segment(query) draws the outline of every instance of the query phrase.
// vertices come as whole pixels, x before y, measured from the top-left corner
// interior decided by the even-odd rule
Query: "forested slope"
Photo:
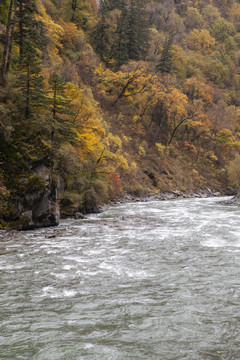
[[[95,211],[98,205],[127,193],[137,196],[165,191],[211,189],[225,191],[239,186],[240,106],[240,4],[233,0],[206,1],[202,0],[157,0],[108,0],[96,2],[92,0],[2,0],[0,6],[0,217],[0,228],[9,226],[24,228],[53,224],[58,222],[56,203],[60,204],[63,216],[74,213]]]

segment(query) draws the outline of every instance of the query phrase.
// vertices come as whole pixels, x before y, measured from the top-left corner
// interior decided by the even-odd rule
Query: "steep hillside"
[[[212,189],[224,192],[239,187],[240,109],[240,4],[233,0],[210,1],[170,0],[149,1],[145,0],[103,0],[98,2],[85,0],[3,0],[0,6],[0,57],[1,61],[0,94],[0,227],[25,228],[55,224],[59,221],[58,204],[63,216],[96,211],[99,205],[128,193],[134,196],[142,196],[166,191]]]

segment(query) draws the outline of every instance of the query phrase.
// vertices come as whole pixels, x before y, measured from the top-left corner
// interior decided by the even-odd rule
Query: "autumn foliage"
[[[56,176],[60,174],[64,180],[65,192],[81,199],[87,191],[97,195],[99,201],[105,201],[112,191],[119,196],[123,191],[135,193],[179,189],[213,187],[221,189],[227,186],[226,177],[236,167],[240,145],[240,62],[240,5],[235,0],[217,1],[178,1],[112,0],[106,1],[84,0],[28,0],[5,0],[1,6],[0,23],[0,60],[1,64],[0,113],[0,155],[6,156],[13,148],[20,149],[23,160],[30,146],[35,147],[34,139],[38,139],[48,149]],[[229,186],[237,183],[235,174],[229,177]],[[6,180],[2,174],[0,187],[7,190]]]
[[[120,178],[120,174],[116,172],[111,172],[109,175],[110,180],[113,190],[116,195],[120,195],[122,190],[121,180]]]

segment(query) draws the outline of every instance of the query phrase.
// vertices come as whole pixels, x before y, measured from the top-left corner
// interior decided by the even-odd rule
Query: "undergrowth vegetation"
[[[44,185],[42,180],[28,171],[46,158],[52,174],[52,178],[59,190],[59,201],[63,208],[67,198],[80,212],[93,211],[96,206],[127,193],[138,196],[173,190],[196,190],[210,188],[223,191],[227,188],[239,187],[240,109],[240,4],[234,0],[209,1],[201,0],[101,0],[97,3],[93,0],[3,0],[0,6],[0,57],[1,61],[0,110],[0,218],[9,218],[10,205],[19,191],[31,191]]]

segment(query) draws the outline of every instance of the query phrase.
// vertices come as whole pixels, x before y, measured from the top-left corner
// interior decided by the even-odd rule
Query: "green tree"
[[[25,115],[25,119],[29,118],[47,102],[47,98],[44,89],[44,79],[41,72],[40,50],[43,45],[44,37],[42,36],[43,26],[41,22],[36,19],[37,9],[36,1],[32,0],[17,0],[17,8],[16,13],[18,25],[15,34],[17,42],[19,46],[19,59],[16,68],[16,75],[15,86],[19,96],[18,99],[20,109],[22,109]]]
[[[107,20],[107,16],[109,8],[109,7],[105,0],[101,0],[99,6],[99,17],[98,21],[93,30],[91,35],[92,39],[92,42],[96,52],[99,56],[102,62],[103,61],[109,56],[110,42],[110,37],[109,33],[110,29],[110,25]]]
[[[121,3],[121,7],[120,8],[121,12],[117,20],[117,26],[114,38],[114,42],[113,46],[112,55],[116,62],[116,67],[118,68],[129,60],[128,45],[128,38],[126,28],[127,30],[128,22],[128,13],[125,1],[120,2]]]
[[[74,129],[73,121],[71,121],[71,118],[74,114],[71,104],[71,100],[66,97],[65,90],[65,86],[64,82],[60,76],[54,71],[49,78],[50,92],[49,90],[50,110],[52,113],[51,139],[51,146],[53,150],[60,142],[67,141],[71,143],[74,143],[76,137],[76,133]]]
[[[44,31],[42,22],[36,19],[37,12],[37,7],[36,0],[14,0],[18,2],[17,3],[16,17],[17,17],[18,28],[15,33],[16,41],[19,46],[19,62],[21,63],[26,53],[28,54],[31,48],[36,54],[36,49],[41,50],[43,46],[44,42]]]
[[[1,0],[0,7],[0,22],[7,23],[8,14],[9,12],[9,2],[10,4],[9,0]]]
[[[146,0],[129,0],[129,5],[128,26],[126,29],[128,40],[128,55],[129,59],[136,60],[144,59],[148,52],[149,28],[147,20],[146,5]]]
[[[170,73],[172,70],[173,65],[172,62],[172,55],[171,51],[173,42],[173,35],[170,35],[168,39],[166,39],[159,61],[157,65],[157,71],[158,71],[162,73]]]
[[[47,103],[47,99],[46,92],[44,89],[44,78],[41,74],[41,64],[39,60],[37,55],[32,52],[30,48],[28,52],[25,50],[21,62],[17,67],[16,76],[14,83],[15,88],[18,96],[18,102],[19,108],[25,115],[25,119],[29,119]]]
[[[236,33],[235,25],[222,18],[220,18],[215,24],[212,29],[211,32],[211,34],[217,41],[222,42],[226,41],[230,36],[234,36]]]
[[[14,27],[13,22],[13,17],[14,19],[13,12],[15,7],[14,2],[14,0],[10,0],[7,11],[7,4],[6,0],[2,6],[1,4],[2,10],[5,10],[8,14],[7,19],[5,36],[4,41],[4,48],[2,58],[1,70],[0,77],[0,81],[1,85],[5,85],[6,83],[6,77],[8,66],[9,68],[8,63],[10,59],[11,50],[12,46],[13,30]]]
[[[69,17],[71,21],[76,23],[82,27],[86,27],[85,26],[88,22],[90,14],[92,14],[93,10],[90,1],[82,0],[68,0],[67,3],[66,13],[71,16],[67,16],[68,19]]]

